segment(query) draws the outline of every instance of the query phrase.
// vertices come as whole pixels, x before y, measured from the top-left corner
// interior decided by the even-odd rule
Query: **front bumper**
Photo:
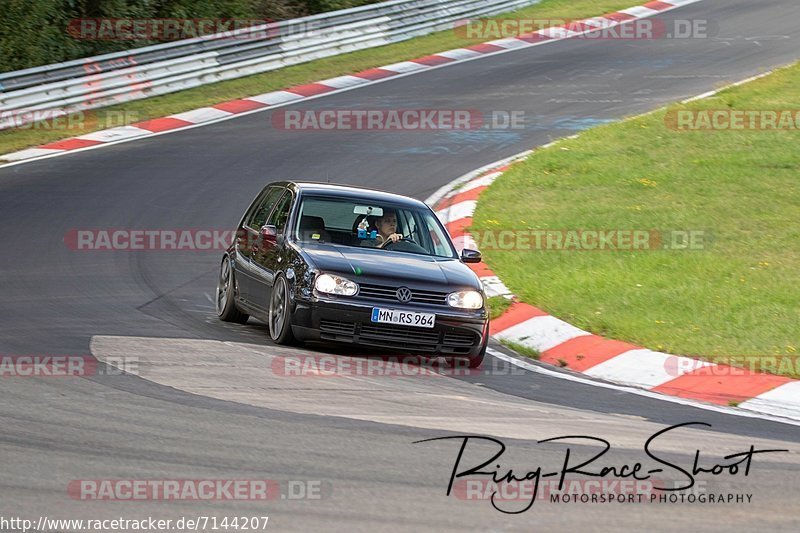
[[[349,301],[344,298],[333,300],[315,298],[311,300],[297,300],[293,318],[293,333],[299,339],[345,343],[369,346],[422,355],[437,355],[467,357],[474,357],[480,354],[485,345],[488,333],[488,320],[485,310],[475,311],[461,311],[429,306],[419,307],[408,307],[401,305],[389,305],[385,302],[372,303]],[[433,328],[429,328],[373,323],[371,317],[373,307],[380,307],[437,314]]]

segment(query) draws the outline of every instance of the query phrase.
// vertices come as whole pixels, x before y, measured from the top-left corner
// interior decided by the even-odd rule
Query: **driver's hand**
[[[389,236],[388,239],[395,243],[403,239],[403,235],[398,233],[394,233]]]

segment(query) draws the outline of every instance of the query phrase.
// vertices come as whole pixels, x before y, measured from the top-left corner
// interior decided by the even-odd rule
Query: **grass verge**
[[[621,230],[694,231],[703,237],[696,249],[667,249],[611,251],[554,250],[547,243],[510,250],[481,248],[485,260],[516,295],[558,317],[594,333],[667,352],[737,362],[746,366],[800,378],[800,358],[796,355],[800,334],[800,180],[800,129],[789,131],[681,131],[668,127],[668,118],[680,110],[796,110],[800,101],[800,65],[794,65],[754,82],[726,90],[713,97],[593,129],[534,154],[501,177],[482,196],[474,217],[473,233],[479,236],[497,229],[530,230]],[[770,365],[778,354],[793,364]]]
[[[488,298],[486,303],[490,313],[490,320],[496,319],[503,315],[507,309],[512,305],[512,301],[504,297],[500,296],[494,296]]]
[[[7,153],[123,124],[116,122],[109,124],[107,117],[122,117],[128,123],[161,117],[223,102],[360,71],[477,43],[482,40],[464,38],[452,30],[446,30],[390,45],[354,52],[251,76],[217,83],[171,94],[122,104],[85,113],[82,120],[75,120],[72,126],[67,125],[56,128],[44,122],[25,128],[16,128],[0,132],[0,154]],[[623,9],[637,4],[636,0],[542,0],[541,3],[510,13],[499,15],[492,18],[517,19],[530,18],[540,20],[585,18]]]
[[[508,348],[514,351],[520,355],[536,360],[539,360],[541,356],[540,352],[534,349],[522,344],[507,340],[501,338],[501,343]]]

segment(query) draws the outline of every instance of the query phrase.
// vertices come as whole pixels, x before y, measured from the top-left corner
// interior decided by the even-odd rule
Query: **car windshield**
[[[311,197],[302,200],[293,232],[294,239],[303,243],[325,243],[352,247],[375,248],[440,257],[453,258],[457,257],[448,236],[438,220],[429,209],[405,207],[362,199],[319,197]]]

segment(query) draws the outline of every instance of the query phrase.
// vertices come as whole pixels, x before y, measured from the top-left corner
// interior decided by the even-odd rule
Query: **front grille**
[[[408,327],[388,325],[372,325],[362,324],[360,330],[360,335],[362,339],[378,339],[385,342],[411,343],[415,345],[422,344],[429,344],[434,345],[439,344],[440,332]]]
[[[447,328],[444,333],[440,330],[434,330],[387,324],[359,323],[330,320],[325,319],[320,321],[321,338],[343,342],[357,342],[364,345],[377,346],[393,349],[423,352],[434,352],[438,351],[443,354],[467,354],[479,341],[479,336],[475,333],[461,328]]]
[[[359,296],[369,298],[399,302],[396,295],[397,287],[377,285],[361,284],[359,291]],[[430,291],[415,289],[410,289],[412,294],[411,303],[415,303],[435,305],[447,305],[447,293],[434,291]]]
[[[451,332],[449,333],[445,333],[444,337],[443,344],[453,346],[472,346],[476,344],[477,340],[476,334],[470,332],[468,333]]]
[[[347,335],[352,336],[355,332],[355,323],[351,322],[336,321],[330,320],[320,320],[320,328],[321,332],[337,335]]]

